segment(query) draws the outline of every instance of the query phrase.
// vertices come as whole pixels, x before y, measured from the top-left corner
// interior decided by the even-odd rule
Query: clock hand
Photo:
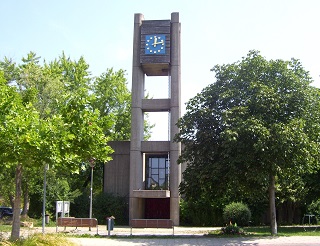
[[[155,47],[156,47],[157,42],[157,38],[158,37],[154,36],[154,41],[152,45]]]
[[[158,44],[163,44],[165,42],[162,40],[159,42],[155,42],[153,43],[154,47]]]

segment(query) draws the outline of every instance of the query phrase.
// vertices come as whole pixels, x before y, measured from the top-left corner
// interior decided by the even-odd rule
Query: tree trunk
[[[23,207],[21,215],[23,217],[27,217],[28,212],[29,208],[30,201],[29,198],[29,191],[28,193],[29,188],[27,182],[23,182],[25,183],[23,187],[24,187],[23,190]]]
[[[269,192],[269,197],[270,215],[270,219],[271,235],[273,235],[273,236],[277,234],[277,225],[276,214],[275,197],[275,177],[274,175],[270,175]]]
[[[14,207],[14,196],[10,194],[9,197],[10,204],[13,209]]]
[[[18,240],[20,236],[20,216],[21,196],[21,191],[22,171],[22,167],[21,163],[19,163],[16,168],[15,181],[15,197],[14,202],[13,217],[13,221],[11,235],[11,240]]]
[[[291,201],[288,201],[287,205],[288,213],[288,224],[293,224],[294,222],[294,217],[295,213],[296,203]]]

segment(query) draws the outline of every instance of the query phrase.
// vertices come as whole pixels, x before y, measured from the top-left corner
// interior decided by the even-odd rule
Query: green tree
[[[13,217],[12,234],[12,239],[16,239],[19,238],[20,224],[20,205],[21,193],[22,171],[23,165],[27,165],[32,161],[32,157],[37,155],[40,144],[40,137],[38,132],[39,126],[39,118],[38,114],[30,104],[24,103],[20,94],[16,92],[15,88],[5,84],[3,74],[0,70],[2,78],[0,78],[0,123],[1,121],[0,130],[0,158],[4,165],[8,167],[13,166],[15,169],[15,192]]]
[[[7,58],[0,62],[0,66],[3,71],[8,84],[16,88],[18,93],[22,96],[24,103],[31,103],[39,113],[40,119],[43,119],[55,113],[56,105],[58,100],[57,99],[63,95],[62,79],[58,78],[58,76],[53,74],[47,66],[40,66],[40,57],[37,57],[34,52],[30,52],[25,58],[22,58],[22,62],[19,66],[11,60]],[[23,198],[23,206],[22,215],[26,215],[29,207],[29,191],[34,192],[36,189],[37,184],[42,176],[37,174],[39,174],[37,169],[33,170],[32,168],[24,168],[24,176],[22,180]],[[12,178],[13,177],[7,174],[6,179]],[[5,192],[10,195],[10,189]],[[14,200],[14,196],[10,196],[12,201]]]
[[[22,63],[18,65],[11,60],[6,58],[0,62],[0,66],[3,71],[7,80],[7,84],[16,87],[17,91],[22,96],[24,101],[32,104],[39,113],[40,119],[44,121],[48,121],[53,120],[50,124],[54,121],[64,127],[66,117],[61,117],[62,110],[65,110],[66,105],[71,102],[71,99],[77,95],[83,105],[78,108],[84,107],[88,110],[94,111],[89,102],[95,96],[90,96],[90,83],[92,79],[89,77],[88,66],[82,57],[77,61],[73,61],[63,54],[58,59],[48,63],[44,62],[41,66],[40,58],[34,52],[30,52],[25,58],[22,58]],[[39,184],[43,182],[41,179],[42,175],[39,176],[39,170],[30,168],[24,169],[24,176],[22,185],[24,192],[24,205],[23,214],[27,213],[28,203],[28,194],[31,187],[31,192],[36,192],[40,195],[39,200],[41,200],[41,189],[39,193],[36,188]],[[111,116],[106,116],[104,119],[105,122],[109,118],[109,126],[112,127]],[[99,124],[101,124],[102,120],[99,119]],[[59,129],[51,126],[55,130]],[[29,174],[25,173],[28,169]],[[71,125],[75,125],[74,121]],[[53,147],[49,145],[49,149]],[[8,195],[11,192],[7,191]],[[69,134],[68,137],[73,136]],[[73,169],[66,169],[69,171]],[[55,139],[55,136],[51,136]]]
[[[127,82],[124,76],[124,70],[114,71],[111,69],[107,69],[107,71],[100,76],[94,79],[92,87],[92,91],[95,96],[92,103],[95,109],[99,110],[101,117],[113,117],[114,123],[111,127],[108,120],[105,123],[104,130],[106,135],[110,137],[113,141],[122,140],[130,140],[131,112],[131,94],[127,87]]]
[[[60,170],[71,172],[77,171],[79,162],[85,162],[92,158],[95,158],[104,163],[111,159],[109,156],[112,152],[112,148],[107,145],[108,139],[101,128],[99,111],[93,109],[90,105],[90,96],[88,86],[85,86],[88,80],[86,72],[80,69],[86,69],[87,67],[82,60],[75,64],[64,64],[67,72],[63,73],[64,84],[69,88],[61,97],[55,114],[48,114],[40,116],[39,111],[32,104],[40,102],[38,90],[37,86],[32,85],[35,79],[40,78],[43,71],[35,62],[31,55],[25,64],[17,68],[10,66],[11,70],[16,72],[11,76],[6,76],[12,78],[11,82],[17,86],[9,86],[10,83],[4,80],[3,72],[1,79],[1,101],[0,105],[1,127],[1,159],[8,167],[12,166],[16,167],[15,177],[16,181],[15,190],[13,227],[11,237],[15,239],[19,238],[20,226],[20,207],[22,176],[23,168],[28,169],[41,167],[46,163]],[[77,68],[73,74],[68,73],[69,70],[73,70],[73,65]],[[34,85],[39,85],[39,81]],[[35,74],[34,79],[31,78]]]
[[[0,156],[2,164],[1,171],[11,174],[16,166],[21,166],[19,173],[5,176],[0,175],[1,182],[5,179],[7,184],[13,183],[14,179],[19,175],[19,183],[16,187],[19,191],[19,199],[22,194],[20,188],[23,192],[24,205],[23,214],[28,210],[29,195],[38,195],[41,201],[42,172],[44,164],[51,164],[50,172],[56,170],[56,178],[64,189],[58,190],[55,184],[48,188],[49,198],[52,193],[56,196],[72,198],[79,194],[79,188],[85,183],[83,177],[89,177],[88,161],[92,158],[96,158],[98,171],[96,176],[101,184],[103,164],[110,159],[109,155],[112,151],[107,142],[113,140],[130,140],[131,100],[123,70],[115,71],[108,69],[106,73],[96,77],[91,76],[88,65],[83,57],[74,61],[62,54],[59,58],[50,62],[42,61],[34,52],[30,52],[26,57],[22,59],[22,64],[17,64],[7,57],[0,61],[1,81],[1,88],[3,95],[0,100],[1,129],[6,129],[1,134],[2,138],[0,142],[0,147],[3,152]],[[8,200],[19,202],[10,185],[0,189],[6,191]],[[18,238],[18,220],[15,220],[13,237]],[[145,126],[146,136],[150,136],[151,126],[146,122]],[[20,210],[20,204],[16,203],[15,207]],[[14,136],[22,139],[19,143]],[[22,152],[14,152],[19,147]],[[14,149],[7,148],[14,145]]]
[[[188,163],[180,189],[190,201],[202,196],[208,197],[212,200],[221,198],[228,194],[239,194],[243,197],[254,196],[259,199],[261,191],[268,192],[272,235],[277,234],[277,227],[275,205],[276,182],[281,180],[277,177],[285,174],[293,177],[312,172],[319,169],[320,120],[319,113],[319,90],[310,86],[312,80],[299,61],[294,59],[289,61],[277,60],[267,60],[256,51],[250,51],[248,55],[240,61],[225,65],[216,65],[212,70],[215,74],[216,82],[210,85],[187,103],[187,113],[177,122],[181,132],[176,136],[176,140],[182,142],[185,147],[179,161]]]
[[[94,108],[99,110],[101,117],[111,116],[113,120],[113,125],[110,125],[110,121],[106,120],[105,125],[105,134],[110,137],[111,141],[115,141],[130,140],[131,128],[131,94],[128,88],[124,70],[115,71],[112,69],[107,69],[107,71],[94,79],[91,90],[95,96],[92,104]],[[154,126],[150,124],[147,120],[148,115],[146,115],[146,119],[144,125],[144,135],[146,140],[151,137],[151,130]]]

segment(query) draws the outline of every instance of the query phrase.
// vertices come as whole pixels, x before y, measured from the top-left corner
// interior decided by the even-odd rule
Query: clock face
[[[161,34],[155,34],[153,35],[146,35],[145,52],[145,54],[153,55],[158,54],[165,54],[165,35]]]

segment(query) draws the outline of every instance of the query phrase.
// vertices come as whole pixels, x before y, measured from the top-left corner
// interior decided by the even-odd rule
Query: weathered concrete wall
[[[129,196],[129,179],[130,173],[129,175],[130,167],[130,141],[113,141],[109,142],[110,146],[114,149],[114,153],[112,154],[113,160],[107,163],[104,168],[104,192],[116,194],[122,196]]]
[[[180,218],[179,209],[180,196],[179,191],[179,186],[181,182],[181,166],[177,165],[178,159],[181,153],[181,143],[174,142],[173,138],[178,132],[179,134],[179,129],[176,124],[181,115],[180,107],[181,103],[181,70],[180,37],[180,31],[179,13],[171,13],[171,85],[170,92],[171,90],[170,121],[171,125],[170,127],[171,131],[170,135],[171,139],[170,140],[170,190],[171,194],[170,203],[170,217],[173,221],[174,225],[179,225],[179,216]]]
[[[145,75],[142,69],[140,62],[140,50],[141,38],[140,31],[142,23],[144,16],[141,14],[135,14],[134,19],[133,53],[132,76],[132,87],[131,118],[131,132],[130,155],[130,174],[129,213],[129,219],[136,218],[142,218],[143,214],[144,204],[142,200],[137,198],[133,197],[133,190],[143,189],[144,181],[143,172],[144,174],[143,165],[143,160],[141,150],[141,141],[143,140],[144,120],[144,114],[142,110],[142,98],[144,98],[145,79]]]
[[[111,142],[110,145],[116,151],[113,155],[113,160],[106,165],[105,170],[104,191],[129,197],[129,219],[135,219],[144,218],[145,214],[145,200],[151,198],[167,199],[170,198],[170,217],[173,221],[174,225],[179,225],[179,203],[180,199],[179,186],[181,179],[181,165],[176,165],[181,152],[181,143],[174,142],[173,137],[180,131],[176,125],[181,113],[181,76],[180,31],[179,13],[171,13],[171,20],[165,21],[169,23],[170,37],[168,44],[168,49],[166,55],[170,58],[171,62],[167,64],[165,71],[165,75],[170,77],[170,97],[165,99],[145,99],[144,91],[145,85],[145,74],[152,76],[164,76],[147,69],[157,68],[159,64],[158,56],[153,56],[147,57],[150,61],[149,67],[143,67],[140,62],[140,53],[141,47],[145,47],[141,39],[142,34],[141,30],[144,19],[143,14],[135,14],[134,19],[132,81],[131,122],[131,142]],[[145,190],[145,165],[144,154],[169,153],[170,161],[170,191],[151,191]],[[164,111],[170,112],[170,141],[144,141],[143,137],[144,133],[144,113],[149,112],[159,112]],[[155,34],[158,29],[152,26],[151,33]]]

